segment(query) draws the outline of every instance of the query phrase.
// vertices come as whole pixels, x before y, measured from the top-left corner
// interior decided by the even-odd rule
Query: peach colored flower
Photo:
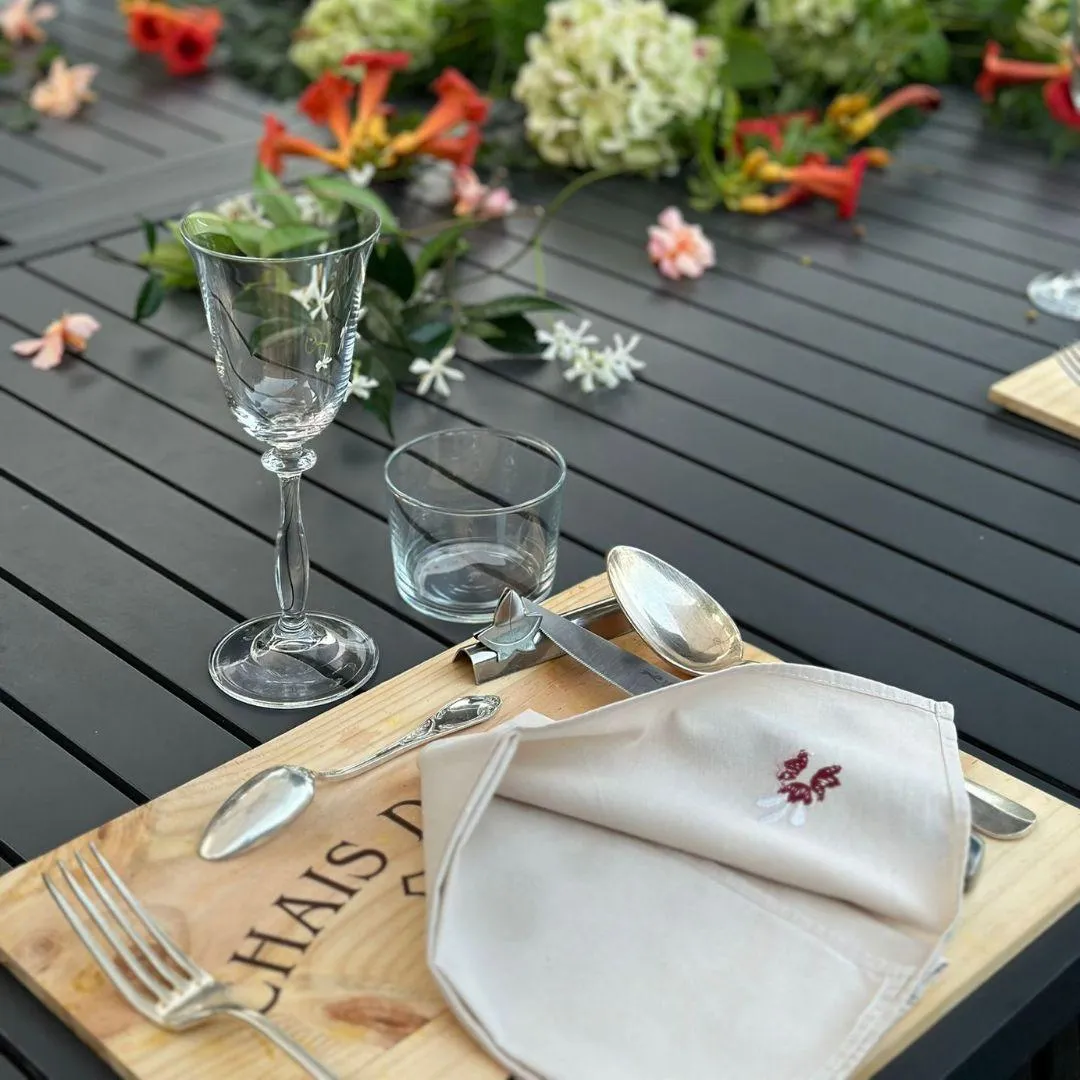
[[[46,34],[40,24],[55,18],[58,12],[56,6],[51,3],[41,3],[34,7],[34,0],[13,0],[0,10],[0,35],[16,45],[25,42],[41,43],[46,39]]]
[[[30,105],[38,112],[60,119],[72,119],[84,104],[95,100],[96,95],[89,87],[98,72],[98,66],[91,64],[79,64],[69,67],[64,57],[56,57],[52,62],[47,76],[33,87],[30,94]]]
[[[19,340],[11,345],[12,351],[21,356],[32,357],[32,366],[42,370],[47,370],[60,365],[65,349],[80,353],[85,349],[89,339],[101,326],[89,313],[66,314],[49,325],[40,338]]]
[[[715,250],[713,244],[704,234],[700,226],[687,224],[676,207],[670,206],[660,213],[657,224],[648,228],[649,239],[647,249],[650,260],[656,264],[660,272],[667,277],[675,280],[685,277],[699,278],[705,269],[715,265]]]
[[[454,173],[454,194],[456,200],[454,210],[455,216],[472,217],[487,220],[509,216],[517,210],[517,203],[512,197],[508,188],[503,186],[493,188],[482,183],[473,169],[468,166],[459,166]]]

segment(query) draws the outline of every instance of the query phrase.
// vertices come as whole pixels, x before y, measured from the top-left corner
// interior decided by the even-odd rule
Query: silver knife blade
[[[680,678],[663,670],[631,653],[529,600],[524,599],[525,610],[531,615],[539,616],[541,633],[565,652],[594,673],[628,694],[633,696],[682,682]]]

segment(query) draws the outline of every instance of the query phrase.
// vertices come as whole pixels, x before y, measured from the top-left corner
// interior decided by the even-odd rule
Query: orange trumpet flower
[[[1034,82],[1042,82],[1069,76],[1070,68],[1067,62],[1053,64],[1001,58],[1001,45],[994,41],[988,41],[984,49],[982,71],[975,83],[975,91],[986,102],[993,102],[999,87]]]
[[[864,95],[840,95],[827,110],[827,116],[844,134],[850,142],[857,143],[865,139],[888,117],[904,108],[916,107],[926,111],[936,110],[941,104],[941,93],[934,87],[924,84],[911,84],[895,91],[873,107],[867,107],[868,101]]]

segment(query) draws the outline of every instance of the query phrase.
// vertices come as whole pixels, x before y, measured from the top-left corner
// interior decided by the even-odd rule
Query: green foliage
[[[12,133],[22,133],[31,131],[38,126],[38,114],[25,102],[21,100],[0,103],[0,128]]]
[[[306,0],[219,0],[218,5],[226,19],[220,39],[226,69],[236,78],[256,90],[279,99],[296,97],[308,82],[308,77],[288,60],[287,53],[300,18],[307,5]]]

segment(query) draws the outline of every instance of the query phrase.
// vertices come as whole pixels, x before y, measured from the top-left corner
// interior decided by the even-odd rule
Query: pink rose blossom
[[[53,3],[42,3],[35,5],[33,0],[13,0],[0,10],[0,35],[14,44],[25,42],[39,43],[45,41],[46,35],[40,24],[56,17],[57,9]]]
[[[677,280],[683,277],[699,278],[705,269],[715,265],[715,252],[713,244],[704,234],[700,226],[686,224],[678,208],[671,206],[660,213],[657,225],[650,226],[647,250],[650,259],[666,277]]]
[[[12,351],[21,356],[32,357],[32,366],[44,371],[60,365],[66,347],[70,351],[81,352],[85,349],[89,339],[100,327],[98,321],[87,313],[66,314],[49,325],[40,338],[19,340],[11,345]]]
[[[508,216],[516,211],[517,203],[512,197],[508,188],[504,186],[492,188],[482,183],[473,169],[467,166],[461,166],[454,173],[455,216],[474,217],[484,220],[489,220]]]

